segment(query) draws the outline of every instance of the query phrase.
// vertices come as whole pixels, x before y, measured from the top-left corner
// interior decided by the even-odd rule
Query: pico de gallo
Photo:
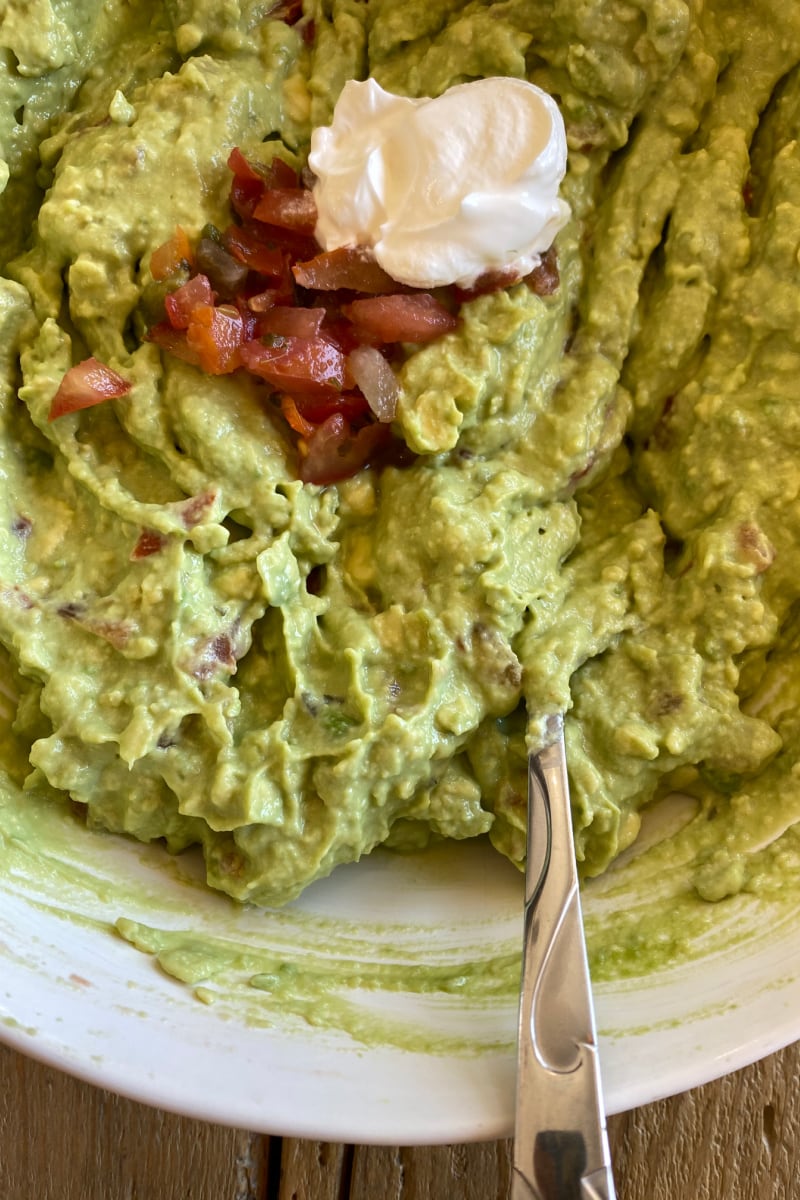
[[[399,284],[381,268],[368,248],[359,246],[323,251],[313,235],[318,217],[309,180],[276,155],[268,165],[250,160],[236,147],[229,155],[231,223],[225,230],[207,224],[194,242],[181,227],[150,256],[150,274],[164,286],[163,309],[147,331],[147,340],[212,376],[244,370],[264,381],[280,415],[297,436],[300,480],[323,485],[347,478],[369,463],[391,457],[400,462],[410,452],[392,430],[400,390],[394,366],[402,359],[402,345],[426,343],[458,328],[460,303],[514,282],[501,272],[488,275],[468,291],[452,287],[429,292]],[[53,400],[50,419],[124,395],[131,386],[115,372],[90,358],[66,372]],[[558,286],[557,266],[552,252],[526,281],[537,293],[548,294]]]

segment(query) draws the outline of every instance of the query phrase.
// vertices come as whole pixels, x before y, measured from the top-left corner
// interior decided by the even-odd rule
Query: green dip
[[[335,867],[382,845],[417,848],[431,839],[487,836],[515,864],[525,856],[526,760],[551,714],[565,711],[577,851],[585,875],[598,875],[637,835],[641,807],[675,786],[699,798],[688,856],[694,888],[708,900],[758,886],[757,855],[800,817],[800,471],[798,265],[800,250],[800,9],[769,0],[745,2],[477,0],[307,0],[304,18],[291,27],[255,0],[39,0],[0,7],[0,473],[0,639],[10,654],[5,676],[22,699],[4,756],[6,787],[24,807],[27,788],[78,804],[90,826],[204,851],[209,884],[242,901],[280,905]],[[559,99],[571,156],[563,191],[574,216],[557,241],[561,287],[545,298],[521,284],[463,305],[461,329],[406,357],[397,428],[416,455],[410,466],[371,470],[327,488],[299,483],[295,447],[266,389],[251,377],[205,375],[143,341],[154,292],[149,255],[175,231],[227,223],[228,151],[303,164],[312,126],[327,122],[344,81],[372,75],[388,90],[426,96],[483,75],[527,76]],[[127,396],[48,423],[49,404],[66,369],[92,354],[133,383]],[[142,529],[165,535],[159,553],[131,559]]]

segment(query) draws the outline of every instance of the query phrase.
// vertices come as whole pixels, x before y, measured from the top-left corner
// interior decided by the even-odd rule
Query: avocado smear
[[[700,800],[692,886],[710,900],[753,886],[755,854],[800,819],[800,322],[798,318],[800,235],[800,9],[773,1],[658,0],[546,3],[542,0],[310,0],[293,26],[255,1],[8,0],[0,14],[0,639],[7,652],[6,678],[20,698],[12,736],[2,744],[3,778],[23,806],[30,789],[79,805],[90,825],[181,848],[202,845],[209,884],[242,901],[280,905],[317,878],[383,844],[400,848],[484,834],[517,865],[525,855],[526,761],[551,713],[565,712],[578,859],[585,875],[598,875],[637,835],[641,807],[676,786]],[[520,284],[464,303],[461,329],[405,356],[396,427],[416,457],[324,488],[298,482],[296,450],[267,390],[251,377],[205,375],[143,340],[157,292],[149,255],[181,225],[195,237],[206,224],[226,225],[230,148],[303,166],[312,128],[327,123],[344,81],[372,76],[387,90],[420,97],[486,75],[526,76],[559,100],[571,151],[563,193],[573,217],[556,241],[561,286],[545,297]],[[48,423],[49,404],[66,369],[92,354],[133,383],[127,396]],[[131,557],[142,530],[162,535],[157,553]]]

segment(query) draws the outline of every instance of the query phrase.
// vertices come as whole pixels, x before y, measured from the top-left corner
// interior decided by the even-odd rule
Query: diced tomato
[[[291,337],[277,337],[272,345],[253,340],[243,345],[240,352],[242,364],[281,391],[293,394],[300,393],[335,397],[352,384],[347,367],[346,359],[340,350],[322,337],[309,338]]]
[[[286,252],[294,263],[304,259],[312,258],[320,252],[318,245],[312,236],[297,231],[255,220],[244,220],[242,228],[263,244],[271,248],[278,248]]]
[[[231,151],[227,160],[227,166],[237,179],[263,182],[263,177],[254,164],[248,160],[239,147],[234,147]]]
[[[238,261],[261,274],[274,278],[280,278],[285,270],[285,254],[277,245],[270,246],[255,236],[252,230],[238,225],[232,225],[223,234],[225,247]]]
[[[192,496],[174,505],[177,510],[186,529],[192,529],[208,517],[217,499],[217,490],[209,490]]]
[[[297,187],[299,180],[297,172],[276,154],[269,165],[248,159],[238,146],[230,152],[227,164],[237,180],[255,182],[259,182],[266,187]]]
[[[249,310],[255,314],[261,314],[266,312],[271,308],[283,302],[278,289],[273,288],[251,295],[246,298],[246,304]]]
[[[188,346],[198,354],[198,365],[208,374],[223,374],[233,372],[240,364],[239,351],[245,339],[244,318],[238,309],[228,305],[216,307],[212,305],[198,307],[193,311],[186,335]]]
[[[388,426],[376,423],[366,425],[356,433],[341,414],[333,414],[319,427],[308,441],[307,452],[300,465],[300,478],[305,482],[323,485],[335,482],[351,476],[368,463],[392,440]]]
[[[200,365],[198,352],[188,345],[186,332],[174,329],[168,321],[162,321],[151,327],[146,334],[146,340],[152,342],[172,355],[196,366]]]
[[[237,298],[236,306],[242,318],[243,325],[242,338],[243,344],[256,338],[259,336],[259,325],[260,317],[254,312],[249,309],[247,301],[243,298]]]
[[[304,288],[325,291],[348,289],[372,295],[384,293],[397,293],[399,285],[379,265],[366,247],[344,247],[331,251],[319,253],[309,260],[297,263],[293,268],[294,279]]]
[[[178,225],[173,236],[151,253],[150,268],[151,274],[155,280],[160,281],[166,280],[183,269],[191,269],[193,261],[192,247],[187,233],[182,227]]]
[[[64,415],[96,405],[106,400],[123,396],[131,390],[131,383],[92,356],[70,368],[64,375],[51,403],[48,420],[52,421]]]
[[[326,317],[322,330],[323,336],[334,342],[346,355],[361,344],[371,344],[374,340],[367,334],[356,330],[352,323],[332,308],[326,305]],[[324,303],[325,297],[324,293],[317,299]]]
[[[512,266],[506,268],[488,271],[481,275],[468,287],[453,286],[453,294],[458,303],[463,303],[484,295],[490,294],[501,289],[512,285],[520,280],[519,270]]]
[[[284,21],[288,25],[292,25],[296,24],[303,14],[302,0],[280,0],[268,14],[270,17]]]
[[[317,210],[312,192],[304,188],[269,188],[264,191],[252,214],[254,218],[265,223],[306,234],[313,234],[317,220]]]
[[[285,394],[280,399],[282,415],[292,429],[305,438],[309,438],[314,434],[316,427],[300,413],[292,396]]]
[[[538,265],[526,276],[524,281],[533,292],[540,296],[548,296],[556,293],[560,285],[560,275],[557,251],[555,246],[551,246],[542,256]]]
[[[232,182],[229,196],[232,208],[243,220],[251,218],[264,189],[263,179],[248,177],[244,178],[236,176]]]
[[[321,326],[326,314],[324,308],[309,308],[278,305],[272,306],[257,319],[260,335],[269,334],[287,337],[316,338],[319,334]]]
[[[198,307],[212,305],[214,301],[214,295],[209,279],[204,274],[199,274],[192,277],[189,281],[166,296],[164,303],[169,323],[174,329],[183,330],[188,328],[193,310]]]
[[[398,342],[427,342],[457,328],[459,319],[429,293],[387,295],[358,299],[343,307],[343,314],[351,320],[358,331],[363,331],[372,337],[385,343]]]
[[[156,530],[149,528],[143,528],[131,553],[130,560],[135,561],[148,557],[160,551],[168,543],[168,536]]]
[[[348,422],[359,421],[370,417],[370,409],[366,399],[359,391],[349,391],[333,396],[322,396],[309,393],[296,393],[293,398],[297,409],[301,416],[316,426],[335,414],[341,414]]]

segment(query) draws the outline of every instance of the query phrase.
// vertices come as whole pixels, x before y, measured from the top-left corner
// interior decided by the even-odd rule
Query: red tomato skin
[[[165,280],[184,269],[191,269],[193,260],[192,249],[187,233],[181,226],[177,226],[173,236],[152,252],[150,260],[150,269],[154,280],[161,281]]]
[[[254,219],[271,225],[308,235],[313,235],[317,220],[317,209],[311,192],[306,188],[266,188],[253,212]]]
[[[370,417],[369,405],[360,392],[351,391],[334,396],[321,396],[310,393],[296,393],[293,398],[298,411],[303,418],[315,425],[321,424],[331,416],[337,414],[341,415],[349,422],[361,420]]]
[[[347,367],[346,358],[339,349],[323,338],[280,337],[273,346],[257,341],[251,341],[242,346],[240,354],[243,365],[275,386],[278,390],[292,394],[303,393],[335,397],[352,384]]]
[[[279,247],[266,245],[264,241],[256,237],[251,230],[238,225],[232,225],[225,232],[223,238],[226,249],[239,261],[253,270],[272,279],[280,279],[285,272],[285,254]]]
[[[146,340],[152,342],[169,353],[195,366],[199,366],[199,358],[195,350],[189,347],[186,336],[186,332],[174,329],[168,321],[162,321],[151,327],[146,334]]]
[[[232,149],[227,160],[227,165],[229,169],[237,179],[241,179],[253,181],[258,181],[262,178],[256,168],[246,157],[238,146]]]
[[[195,309],[186,335],[188,346],[198,354],[198,364],[205,373],[215,375],[231,373],[240,365],[239,351],[244,341],[245,326],[242,314],[231,306],[218,307],[204,306]]]
[[[164,303],[169,322],[173,329],[184,330],[188,328],[193,310],[198,307],[205,305],[212,305],[214,301],[214,295],[210,282],[204,274],[197,274],[180,287],[166,296]]]
[[[327,485],[349,477],[365,466],[391,442],[391,434],[387,426],[375,423],[366,425],[355,434],[342,414],[334,414],[325,421],[308,441],[307,452],[300,463],[300,477],[303,482]]]
[[[123,396],[131,390],[131,383],[92,356],[70,368],[64,375],[51,403],[48,420],[53,421],[62,416],[94,406],[106,400]]]
[[[297,262],[293,268],[294,279],[304,288],[323,291],[346,289],[372,295],[397,292],[400,285],[385,272],[364,247],[344,247],[333,251],[317,253],[307,261]]]
[[[308,308],[276,304],[269,308],[258,320],[259,335],[270,334],[277,336],[313,338],[318,336],[326,314],[324,308]]]
[[[252,219],[242,221],[242,228],[254,238],[269,247],[285,251],[293,264],[302,259],[314,257],[320,249],[312,236],[298,231]]]
[[[358,299],[343,307],[342,313],[352,321],[358,332],[364,331],[367,341],[371,338],[386,343],[400,342],[423,343],[434,339],[458,328],[459,320],[429,293],[387,295]]]

